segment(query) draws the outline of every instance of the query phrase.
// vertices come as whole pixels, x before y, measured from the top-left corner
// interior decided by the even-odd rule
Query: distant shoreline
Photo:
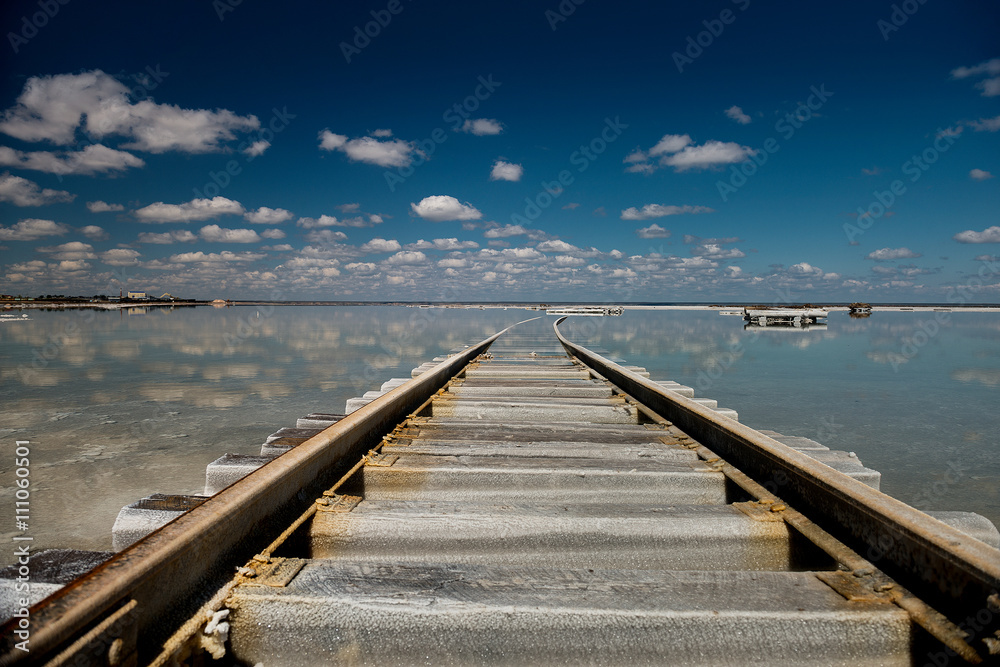
[[[115,310],[134,308],[163,308],[208,306],[218,308],[245,306],[391,306],[444,309],[518,309],[541,311],[550,308],[619,305],[628,310],[728,311],[763,305],[759,302],[749,303],[659,303],[612,304],[599,302],[554,302],[548,303],[504,302],[482,303],[477,302],[451,303],[387,301],[257,301],[253,300],[207,301],[172,301],[85,302],[68,301],[0,301],[0,308],[4,311],[35,309],[82,309]],[[874,303],[870,305],[873,312],[1000,312],[1000,304],[938,304],[930,303],[916,304],[896,303],[878,304]],[[804,303],[800,304],[766,304],[771,308],[808,306],[833,312],[850,310],[850,304],[840,303]]]

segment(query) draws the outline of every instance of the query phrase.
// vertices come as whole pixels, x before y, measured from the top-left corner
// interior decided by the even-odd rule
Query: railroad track
[[[302,425],[323,430],[278,433],[267,445],[270,462],[187,511],[31,609],[31,655],[14,650],[14,624],[4,626],[4,663],[178,665],[208,654],[246,665],[381,664],[950,664],[995,662],[1000,651],[1000,550],[876,491],[879,476],[852,457],[812,441],[755,431],[677,383],[651,381],[643,370],[620,365],[568,341],[542,321],[503,332],[439,362],[414,369],[415,379],[359,401],[343,419],[310,416]],[[951,523],[976,526],[968,516],[940,515]],[[975,534],[987,541],[997,537],[991,525]]]

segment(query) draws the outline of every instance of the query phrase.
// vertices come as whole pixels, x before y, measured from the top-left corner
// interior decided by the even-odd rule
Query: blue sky
[[[992,2],[845,2],[835,5],[747,0],[689,3],[518,2],[486,6],[445,2],[254,3],[231,0],[146,4],[38,0],[7,2],[0,13],[5,38],[0,97],[0,293],[116,294],[119,288],[203,298],[596,301],[864,301],[996,302],[1000,293],[1000,8]]]

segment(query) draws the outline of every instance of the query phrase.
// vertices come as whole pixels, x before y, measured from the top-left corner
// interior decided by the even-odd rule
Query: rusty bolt
[[[763,505],[769,505],[774,503],[774,500],[769,498],[763,498],[758,501],[758,502]]]
[[[327,506],[331,504],[330,499],[326,497],[316,498],[315,503],[322,506]]]
[[[773,504],[770,508],[771,513],[772,512],[776,512],[781,511],[786,509],[786,506],[782,504]]]
[[[269,556],[262,554],[257,554],[253,556],[253,560],[258,562],[265,563],[269,563],[270,561]]]

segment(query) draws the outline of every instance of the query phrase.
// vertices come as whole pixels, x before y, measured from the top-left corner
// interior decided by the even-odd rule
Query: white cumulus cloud
[[[347,235],[343,232],[338,230],[337,231],[326,228],[309,232],[306,236],[306,240],[312,243],[328,246],[338,244],[339,242],[347,239]]]
[[[864,258],[877,261],[886,261],[902,259],[908,259],[921,257],[922,255],[911,250],[905,247],[897,248],[890,248],[886,247],[871,252]]]
[[[413,154],[417,151],[415,144],[400,139],[382,140],[374,136],[369,136],[351,139],[345,136],[333,133],[328,128],[319,133],[320,149],[329,151],[338,150],[344,152],[351,160],[384,167],[406,167],[411,163]]]
[[[990,118],[981,118],[977,121],[972,121],[968,123],[975,131],[980,132],[980,131],[993,132],[1000,130],[1000,115]]]
[[[0,241],[29,241],[48,236],[65,235],[71,228],[67,225],[49,220],[32,218],[20,220],[10,227],[0,225]]]
[[[692,143],[691,137],[687,134],[681,135],[674,135],[668,134],[663,136],[660,141],[649,150],[648,155],[654,157],[662,155],[675,153],[683,149]]]
[[[493,239],[504,238],[527,234],[528,232],[523,226],[508,224],[501,227],[497,227],[489,229],[484,232],[484,237]]]
[[[423,252],[417,251],[401,251],[385,259],[386,263],[393,265],[412,265],[421,264],[427,261],[427,257]]]
[[[411,203],[411,210],[421,218],[434,222],[457,220],[474,220],[482,218],[482,213],[468,203],[464,204],[454,197],[446,195],[433,195],[423,199],[418,203]]]
[[[0,165],[61,175],[88,175],[121,171],[131,168],[144,167],[145,161],[127,152],[113,149],[101,144],[92,144],[79,151],[63,151],[59,152],[43,151],[32,151],[26,152],[6,147],[0,146]]]
[[[621,216],[621,220],[645,220],[673,215],[686,214],[698,214],[716,212],[711,207],[685,205],[683,206],[652,204],[648,204],[639,209],[633,206],[622,211]]]
[[[734,142],[725,142],[710,140],[700,145],[694,144],[689,134],[677,135],[668,134],[663,136],[659,142],[647,151],[637,150],[629,154],[624,161],[630,165],[625,172],[640,173],[650,173],[660,167],[672,166],[677,173],[693,169],[706,169],[744,161],[756,152],[748,146],[742,146]],[[657,162],[652,162],[653,158],[658,158]]]
[[[297,221],[297,225],[306,229],[314,229],[335,226],[342,226],[339,220],[334,216],[324,215],[317,218],[302,217]]]
[[[971,67],[960,67],[952,70],[951,75],[953,79],[961,79],[984,75],[991,77],[978,82],[975,86],[982,91],[982,95],[986,97],[991,97],[1000,95],[1000,64],[1000,58],[995,58]]]
[[[474,241],[460,241],[456,238],[448,238],[444,239],[434,239],[433,242],[434,248],[438,250],[450,251],[474,249],[479,248],[479,244]]]
[[[496,135],[501,133],[503,129],[502,123],[494,119],[470,119],[465,121],[461,128],[462,132],[468,133],[479,136],[490,135]]]
[[[204,241],[211,242],[252,243],[260,242],[261,238],[255,230],[249,229],[227,229],[213,224],[201,228],[199,235]]]
[[[87,202],[86,206],[90,212],[95,213],[109,212],[124,211],[124,206],[120,204],[112,204],[97,200],[99,201]]]
[[[519,164],[515,164],[507,162],[501,160],[497,160],[492,167],[490,175],[490,180],[499,180],[516,182],[520,180],[523,174],[523,166]]]
[[[746,146],[741,146],[734,142],[724,142],[712,140],[700,145],[691,145],[684,148],[680,152],[665,156],[661,160],[662,164],[673,167],[678,172],[694,169],[705,169],[723,165],[742,162],[750,157],[756,151]]]
[[[101,227],[94,225],[86,225],[78,230],[85,236],[93,240],[104,240],[109,238],[109,234]]]
[[[338,149],[344,146],[348,139],[348,136],[336,134],[327,129],[325,129],[319,133],[320,142],[319,146],[322,150],[326,150],[330,151]]]
[[[744,112],[741,107],[735,105],[725,110],[726,116],[740,124],[748,124],[752,121],[751,117]]]
[[[229,251],[223,251],[220,253],[205,253],[200,251],[172,255],[168,260],[173,263],[212,263],[245,262],[255,261],[264,258],[266,254],[247,251],[236,253]]]
[[[179,242],[193,242],[197,240],[197,236],[192,232],[188,230],[176,230],[168,232],[158,233],[144,232],[139,234],[138,239],[138,243],[155,244],[171,244]]]
[[[985,74],[992,75],[1000,74],[1000,58],[995,58],[971,67],[959,67],[951,71],[951,76],[956,79],[962,79]]]
[[[361,275],[365,275],[375,273],[378,269],[376,264],[368,262],[355,262],[347,264],[344,268],[354,273]]]
[[[140,222],[149,223],[171,223],[207,220],[224,215],[243,215],[245,211],[241,203],[216,195],[213,199],[201,198],[181,204],[166,204],[162,202],[157,202],[136,210],[134,214]]]
[[[479,259],[504,262],[529,262],[544,259],[545,255],[534,248],[526,248],[507,248],[500,250],[489,248],[480,250],[476,255]]]
[[[137,264],[140,253],[132,249],[120,248],[106,250],[100,254],[100,259],[103,263],[114,266],[127,266]]]
[[[367,242],[360,247],[360,251],[367,254],[372,253],[385,253],[401,251],[401,246],[397,240],[391,239],[374,238]]]
[[[980,232],[972,230],[966,230],[955,235],[953,239],[961,243],[973,244],[988,243],[1000,243],[1000,226],[992,226]]]
[[[276,224],[280,224],[292,218],[293,214],[289,211],[282,208],[271,208],[263,206],[255,210],[251,211],[247,211],[244,215],[244,219],[253,224],[266,224],[271,225]]]
[[[636,231],[636,235],[640,238],[644,239],[663,238],[668,238],[671,234],[671,232],[661,227],[655,223],[652,223],[649,227],[641,228]]]
[[[5,111],[0,119],[0,131],[25,141],[47,141],[64,145],[73,143],[77,129],[83,128],[89,135],[99,138],[114,135],[131,139],[123,147],[155,153],[174,151],[202,153],[220,150],[223,143],[234,138],[236,132],[258,129],[261,122],[254,116],[240,116],[228,110],[184,109],[179,106],[153,103],[149,99],[131,103],[129,87],[100,70],[80,73],[32,77],[28,79],[15,105]]]
[[[36,248],[38,252],[50,254],[53,260],[79,260],[96,259],[96,255],[93,252],[93,247],[89,244],[77,241],[73,241],[55,246]]]
[[[77,196],[66,191],[43,188],[31,180],[4,172],[0,177],[0,201],[6,201],[20,207],[39,206],[57,203],[72,202]]]
[[[261,155],[271,146],[270,142],[263,140],[259,140],[254,142],[249,146],[243,150],[243,153],[250,157],[256,157]]]
[[[986,171],[981,169],[975,168],[969,171],[969,175],[973,180],[982,181],[987,180],[994,177],[989,171]]]
[[[557,239],[543,241],[537,245],[537,250],[545,252],[571,252],[579,250],[577,247],[564,241]]]
[[[738,249],[734,248],[727,249],[716,243],[707,243],[696,246],[690,250],[693,256],[715,260],[738,259],[746,256],[744,252]]]

